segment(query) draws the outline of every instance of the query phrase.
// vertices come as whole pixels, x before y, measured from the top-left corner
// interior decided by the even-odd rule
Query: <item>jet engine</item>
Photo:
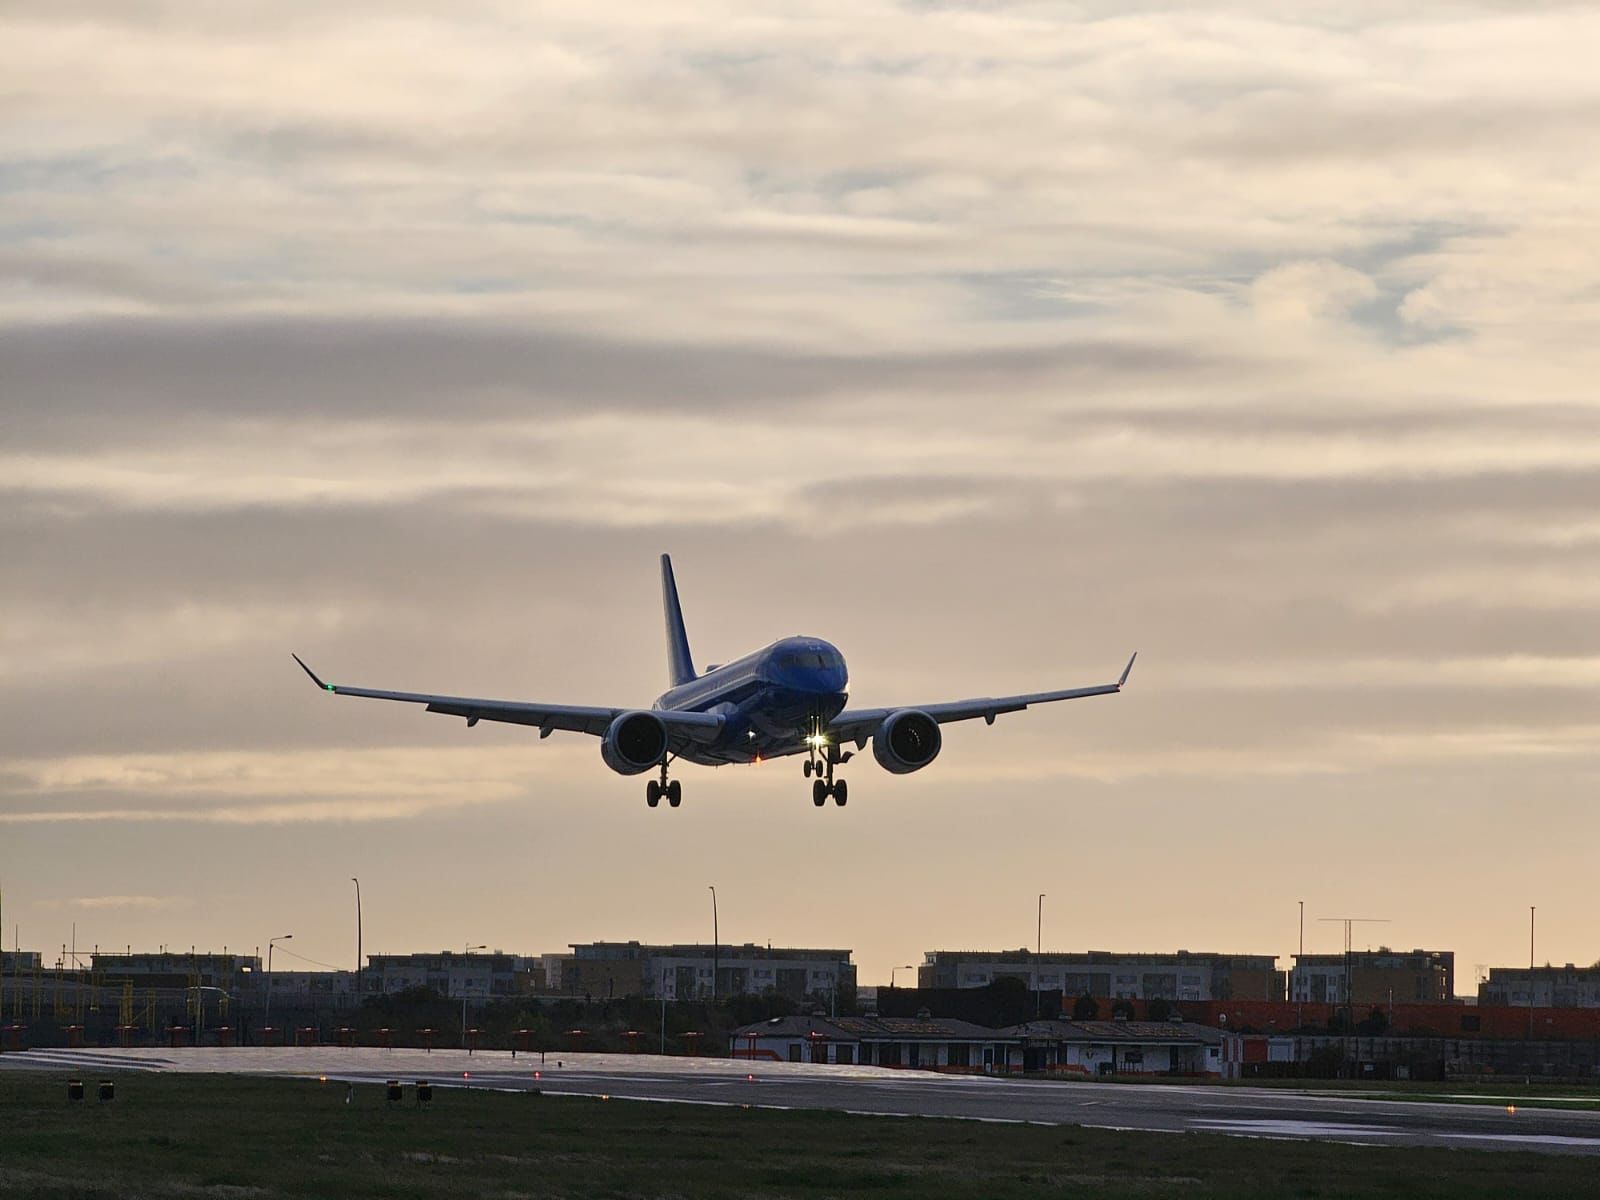
[[[666,727],[658,717],[648,711],[633,711],[619,716],[611,724],[601,742],[601,756],[606,765],[619,774],[632,775],[650,770],[661,763],[666,753],[668,740]]]
[[[938,723],[925,712],[907,709],[893,713],[884,720],[873,736],[873,753],[879,764],[890,773],[905,774],[926,767],[938,754],[942,745],[942,736]]]

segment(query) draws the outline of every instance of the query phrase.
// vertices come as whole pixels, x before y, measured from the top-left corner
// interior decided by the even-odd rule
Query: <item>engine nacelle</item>
[[[896,712],[885,719],[873,736],[873,753],[879,764],[890,773],[899,774],[910,773],[928,765],[938,754],[942,746],[942,735],[938,723],[925,712],[907,709]]]
[[[632,711],[617,717],[609,727],[601,742],[601,756],[606,765],[619,774],[632,775],[642,773],[658,766],[666,755],[668,740],[666,727],[658,717],[647,711]]]

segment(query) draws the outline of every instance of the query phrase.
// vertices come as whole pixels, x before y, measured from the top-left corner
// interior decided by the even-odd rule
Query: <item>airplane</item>
[[[981,717],[990,726],[998,715],[1021,711],[1033,705],[1121,692],[1128,679],[1136,653],[1115,683],[1026,694],[897,707],[846,709],[849,673],[837,647],[816,637],[786,637],[732,662],[695,671],[670,556],[660,556],[670,688],[649,709],[570,706],[377,690],[325,683],[297,654],[291,655],[318,688],[333,694],[426,705],[425,711],[464,718],[469,729],[484,720],[534,726],[542,739],[558,729],[599,736],[602,761],[620,775],[660,772],[646,783],[646,804],[655,809],[663,797],[673,809],[681,804],[681,782],[668,776],[674,760],[716,766],[804,754],[803,775],[812,779],[812,801],[820,809],[831,798],[842,808],[848,801],[847,781],[835,774],[856,752],[840,748],[851,743],[861,752],[871,740],[874,758],[889,773],[906,774],[927,767],[942,750],[941,725]]]

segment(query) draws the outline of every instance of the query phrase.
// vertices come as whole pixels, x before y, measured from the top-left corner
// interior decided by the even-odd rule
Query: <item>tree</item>
[[[1090,995],[1086,993],[1078,997],[1074,1003],[1072,1015],[1074,1021],[1090,1021],[1098,1019],[1099,1009],[1097,1001]]]
[[[1167,999],[1158,996],[1147,1001],[1146,1010],[1147,1019],[1151,1021],[1165,1021],[1171,1018],[1171,1006]]]
[[[1012,976],[1003,976],[991,982],[986,989],[991,1012],[991,1023],[995,1028],[1019,1024],[1032,1018],[1034,1006],[1026,984],[1022,979]]]
[[[1357,1026],[1358,1033],[1364,1036],[1381,1036],[1388,1031],[1389,1022],[1385,1013],[1379,1008],[1374,1006],[1371,1011]]]

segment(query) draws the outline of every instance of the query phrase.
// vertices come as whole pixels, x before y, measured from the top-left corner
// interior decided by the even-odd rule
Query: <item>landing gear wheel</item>
[[[824,806],[828,797],[829,789],[826,783],[822,779],[817,779],[813,784],[813,802],[815,806],[820,807]]]
[[[677,780],[672,780],[668,785],[666,789],[666,794],[668,801],[670,807],[675,808],[679,807],[682,797],[681,783]]]
[[[834,783],[832,789],[835,802],[837,806],[842,807],[847,803],[848,795],[847,781],[841,779]]]
[[[662,789],[660,784],[654,780],[647,781],[646,794],[647,805],[652,808],[658,807],[662,795]]]
[[[813,774],[813,763],[809,758],[803,765],[803,775],[808,778]]]

